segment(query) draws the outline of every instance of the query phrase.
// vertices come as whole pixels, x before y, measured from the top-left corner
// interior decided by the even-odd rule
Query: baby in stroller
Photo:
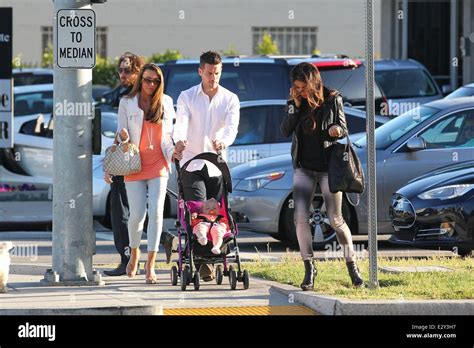
[[[222,245],[224,236],[229,229],[227,219],[222,215],[220,215],[220,205],[216,199],[212,198],[203,203],[202,209],[201,213],[194,212],[191,216],[191,224],[193,232],[196,236],[198,243],[204,246],[209,242],[207,236],[209,232],[212,239],[213,248],[211,250],[212,253],[217,255],[221,253],[220,249]]]

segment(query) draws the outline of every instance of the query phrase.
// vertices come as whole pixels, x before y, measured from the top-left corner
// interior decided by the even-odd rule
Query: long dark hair
[[[325,102],[322,80],[319,71],[315,65],[306,62],[302,62],[293,67],[291,71],[291,77],[292,83],[299,81],[305,83],[308,96],[306,99],[310,109],[310,119],[311,121],[307,128],[310,132],[314,132],[317,126],[316,117],[316,110]]]
[[[164,91],[164,79],[163,74],[160,68],[156,64],[150,63],[146,64],[141,68],[132,90],[127,96],[127,97],[131,98],[137,95],[137,93],[141,91],[143,74],[147,70],[151,70],[155,72],[158,76],[160,82],[152,97],[150,109],[147,115],[145,115],[145,119],[155,124],[159,124],[163,118],[163,105],[162,103]]]

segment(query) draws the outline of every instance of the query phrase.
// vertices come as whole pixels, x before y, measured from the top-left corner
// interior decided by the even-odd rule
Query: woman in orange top
[[[156,277],[154,268],[157,251],[163,224],[163,214],[168,177],[174,158],[179,159],[180,155],[176,154],[171,136],[172,132],[172,123],[175,116],[172,99],[163,93],[164,88],[163,75],[159,67],[154,64],[146,64],[142,68],[131,92],[120,100],[118,120],[118,134],[121,142],[130,142],[139,146],[141,161],[141,171],[125,177],[126,190],[130,208],[130,215],[128,226],[131,253],[130,260],[127,266],[127,276],[132,277],[136,274],[138,267],[140,242],[148,206],[149,225],[147,230],[148,244],[148,257],[146,267],[146,283],[156,284]]]

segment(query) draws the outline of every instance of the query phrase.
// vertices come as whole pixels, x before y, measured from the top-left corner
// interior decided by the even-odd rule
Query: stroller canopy
[[[198,160],[205,160],[215,165],[220,171],[222,173],[223,183],[227,192],[232,194],[232,184],[230,172],[228,167],[222,156],[215,153],[209,152],[205,152],[194,157],[189,160],[185,163],[181,169],[185,171],[191,161]]]

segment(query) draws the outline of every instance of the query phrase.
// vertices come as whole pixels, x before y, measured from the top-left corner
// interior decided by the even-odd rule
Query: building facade
[[[171,49],[178,50],[186,57],[197,57],[205,50],[212,49],[223,52],[233,48],[238,54],[249,55],[254,54],[264,32],[270,33],[279,46],[280,54],[310,54],[317,50],[323,53],[334,53],[360,57],[364,56],[364,0],[298,0],[294,1],[272,0],[110,0],[103,4],[93,6],[97,19],[97,53],[112,59],[125,51],[131,51],[143,55],[150,55]],[[12,6],[14,15],[14,56],[20,55],[25,62],[39,63],[44,49],[52,43],[53,9],[53,0],[0,0],[0,6]],[[380,16],[377,15],[376,22],[375,51],[380,54]],[[381,3],[376,1],[376,13],[381,14]]]
[[[353,57],[364,57],[365,37],[365,0],[132,0],[109,0],[104,4],[92,6],[97,16],[97,53],[112,60],[126,50],[147,56],[170,49],[179,50],[184,57],[194,58],[209,49],[225,52],[233,51],[241,55],[257,54],[257,47],[264,33],[271,34],[283,55],[322,53],[344,54]],[[474,0],[374,0],[375,27],[375,58],[413,58],[423,63],[432,73],[440,85],[450,84],[454,87],[474,81]],[[53,29],[53,0],[0,0],[0,6],[13,7],[14,56],[20,57],[24,63],[40,64],[44,49],[52,44]]]

